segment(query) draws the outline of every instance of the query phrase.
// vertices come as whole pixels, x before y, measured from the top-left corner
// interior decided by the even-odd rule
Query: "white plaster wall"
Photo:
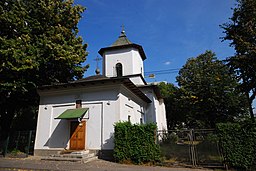
[[[64,103],[63,96],[59,96],[61,97],[56,97],[48,98],[42,97],[40,100],[39,111],[38,115],[37,128],[36,134],[35,149],[48,149],[52,147],[53,148],[64,148],[68,145],[66,144],[65,144],[67,137],[69,133],[65,132],[64,130],[68,129],[69,130],[67,127],[67,121],[64,121],[60,122],[60,120],[55,120],[54,118],[56,117],[67,109],[76,107],[75,106],[75,104],[69,103]],[[65,106],[54,103],[55,99],[56,100],[61,102],[62,101]],[[54,139],[59,139],[59,143]],[[64,136],[59,136],[62,135]]]
[[[159,102],[159,100],[155,97],[154,99],[155,103],[155,114],[157,126],[158,130],[167,130],[167,126],[165,125],[167,125],[165,108],[164,109],[164,104],[160,102],[161,101],[161,98]]]
[[[113,149],[114,147],[114,124],[118,121],[119,121],[120,116],[119,115],[119,109],[120,105],[119,98],[119,94],[118,92],[119,88],[116,88],[115,91],[117,98],[115,101],[108,101],[103,103],[105,104],[103,107],[104,112],[103,115],[103,131],[102,129],[103,138],[102,149]]]
[[[101,102],[95,102],[91,103],[86,102],[82,103],[82,105],[83,108],[89,108],[88,113],[88,119],[84,119],[86,120],[86,142],[86,149],[100,149],[102,144],[102,132],[101,134],[102,124],[103,111],[102,109],[104,104]]]
[[[153,102],[147,104],[147,106],[145,112],[145,122],[148,123],[156,123],[156,114],[155,99],[153,90],[149,88],[144,88],[140,90]]]
[[[142,91],[151,99],[152,103],[148,104],[147,109],[145,113],[145,121],[148,123],[152,122],[157,124],[158,130],[167,130],[167,126],[166,115],[165,107],[164,103],[162,99],[158,100],[155,94],[154,93],[153,89],[149,88],[143,88]]]
[[[157,122],[157,124],[161,123],[161,126],[164,125],[164,116],[158,114],[165,112],[164,108],[164,104],[158,104],[152,89],[143,89],[144,93],[152,100],[152,103],[148,104],[132,93],[125,86],[121,85],[113,86],[104,85],[97,87],[89,87],[69,89],[50,91],[41,94],[41,98],[38,117],[37,133],[35,143],[35,149],[61,149],[68,148],[69,146],[70,125],[67,120],[58,120],[54,119],[67,109],[75,108],[75,100],[82,100],[82,108],[89,108],[89,111],[85,117],[89,116],[89,119],[86,119],[86,149],[114,149],[113,137],[114,131],[114,124],[119,121],[127,121],[130,114],[132,123],[140,123],[140,118],[145,119],[145,122]],[[158,116],[163,116],[162,118]],[[154,106],[156,105],[161,107]]]
[[[165,107],[163,99],[159,99],[156,103],[157,104],[156,106],[156,110],[157,122],[158,130],[167,130],[167,125],[166,114]]]
[[[60,91],[60,90],[44,93],[41,95],[41,99],[39,109],[37,129],[35,144],[35,149],[55,149],[64,148],[68,147],[69,142],[68,141],[70,133],[69,121],[65,120],[58,120],[54,119],[67,109],[71,108],[75,108],[75,101],[81,98],[82,102],[82,107],[89,107],[89,119],[87,119],[86,138],[86,147],[89,149],[113,149],[113,138],[110,138],[114,131],[113,124],[118,121],[119,118],[117,110],[119,110],[118,90],[118,86],[115,87],[111,86],[109,87],[106,86],[98,88],[87,88],[89,87],[74,90],[70,89],[67,92],[66,90]]]
[[[144,68],[143,61],[138,50],[137,49],[133,49],[132,51],[133,53],[133,57],[132,55],[133,61],[133,65],[135,66],[137,66],[133,68],[133,73],[136,74],[142,74],[143,78],[144,76]]]
[[[49,136],[50,134],[48,146],[50,148],[68,148],[68,144],[70,135],[70,125],[68,120],[53,119],[57,117],[67,109],[71,109],[74,108],[74,105],[70,105],[66,106],[66,105],[64,106],[52,106],[52,109],[50,122],[50,129]]]
[[[123,121],[128,121],[128,116],[130,116],[130,119],[131,123],[140,123],[140,119],[142,118],[144,122],[144,114],[143,116],[144,110],[144,106],[147,104],[144,102],[126,89],[127,88],[123,87],[121,89],[120,98],[121,102],[120,103],[121,110],[120,111],[120,120]]]
[[[144,74],[143,62],[137,49],[132,48],[129,48],[125,49],[121,49],[109,51],[105,52],[103,56],[103,74],[107,77],[115,77],[117,76],[115,67],[117,63],[121,63],[123,67],[123,76],[127,75],[140,74]]]

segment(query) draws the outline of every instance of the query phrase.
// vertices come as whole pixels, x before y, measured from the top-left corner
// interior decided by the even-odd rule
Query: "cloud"
[[[171,61],[168,61],[164,62],[164,65],[170,65],[171,63]]]

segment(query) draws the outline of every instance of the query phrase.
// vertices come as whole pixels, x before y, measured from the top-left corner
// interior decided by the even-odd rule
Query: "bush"
[[[166,144],[173,143],[177,143],[178,139],[179,139],[175,132],[170,133],[168,132],[163,132],[162,136],[161,143]]]
[[[129,122],[120,122],[115,124],[115,137],[114,141],[115,145],[114,150],[114,157],[117,162],[131,162],[137,164],[145,163],[150,162],[154,163],[158,161],[160,161],[160,149],[159,145],[155,143],[156,141],[156,131],[157,127],[155,124],[133,125]]]
[[[256,158],[256,125],[252,123],[246,123],[242,124],[234,123],[223,123],[221,124],[217,124],[217,130],[218,136],[220,140],[220,143],[224,158],[224,162],[230,166],[238,168],[246,169],[249,168],[255,164]]]

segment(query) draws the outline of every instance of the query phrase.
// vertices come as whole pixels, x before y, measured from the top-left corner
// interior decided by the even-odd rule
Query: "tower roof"
[[[105,51],[107,51],[119,49],[130,48],[134,48],[138,49],[138,50],[140,54],[142,59],[145,60],[146,58],[145,52],[144,51],[141,45],[136,44],[131,42],[127,37],[124,30],[122,30],[120,35],[116,41],[110,46],[109,47],[101,48],[98,52],[102,57]]]
[[[133,44],[126,36],[125,31],[123,30],[118,38],[111,46],[112,47],[116,46],[120,46],[124,45]]]

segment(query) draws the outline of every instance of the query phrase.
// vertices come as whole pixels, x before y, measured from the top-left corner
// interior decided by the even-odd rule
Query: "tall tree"
[[[246,112],[242,94],[237,92],[235,89],[238,85],[238,83],[233,74],[229,72],[229,68],[221,61],[217,59],[214,53],[210,51],[207,51],[203,54],[202,54],[195,58],[190,58],[186,63],[181,69],[177,77],[177,81],[184,94],[183,97],[187,102],[189,109],[187,117],[187,123],[192,127],[209,127],[214,128],[216,123],[220,122],[231,121],[236,117],[238,117]]]
[[[162,82],[157,86],[159,86],[161,93],[164,99],[166,111],[167,124],[168,130],[174,129],[182,125],[182,122],[186,122],[187,109],[183,102],[184,102],[182,96],[182,90],[178,87],[170,83],[166,83]]]
[[[256,32],[256,0],[237,0],[237,4],[233,11],[233,15],[230,19],[230,21],[220,26],[224,29],[225,37],[223,37],[223,40],[227,40],[231,41],[230,46],[234,47],[236,51],[236,55],[228,59],[229,64],[233,70],[235,70],[237,74],[237,77],[242,83],[240,87],[241,90],[246,93],[249,106],[250,115],[252,120],[255,121],[254,117],[252,105],[255,98],[256,92]]]
[[[73,0],[19,0],[2,0],[0,3],[0,89],[0,129],[1,137],[4,138],[10,129],[14,117],[21,112],[38,105],[39,98],[36,92],[37,86],[62,82],[67,82],[75,79],[82,78],[84,72],[88,66],[81,66],[86,59],[87,54],[86,49],[86,43],[84,46],[82,38],[77,36],[78,32],[77,26],[85,7],[73,4]]]

